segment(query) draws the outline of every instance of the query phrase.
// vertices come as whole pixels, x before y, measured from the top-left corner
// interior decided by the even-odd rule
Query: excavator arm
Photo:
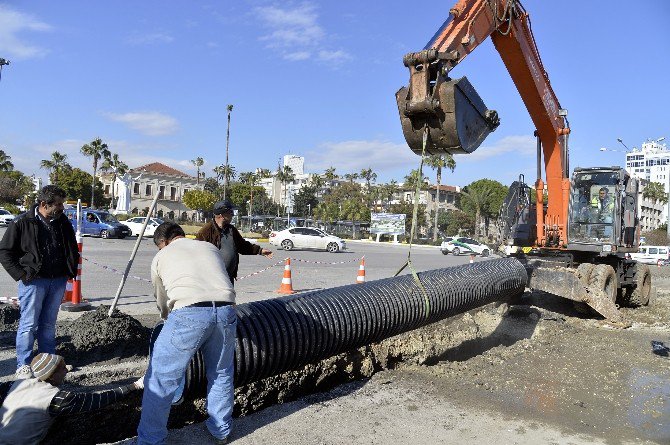
[[[474,89],[465,77],[455,80],[449,79],[449,72],[490,35],[525,105],[536,128],[535,134],[538,141],[538,161],[536,189],[537,234],[536,245],[540,247],[564,247],[567,243],[568,202],[570,189],[567,138],[570,131],[566,117],[550,84],[533,37],[528,14],[518,0],[460,0],[450,9],[450,16],[422,51],[405,55],[403,61],[410,71],[410,86],[401,88],[396,95],[404,134],[410,148],[418,153],[422,152],[425,133],[427,141],[425,151],[432,154],[449,153],[472,153],[499,124],[497,113],[486,108]],[[541,167],[543,154],[549,200],[545,215]]]

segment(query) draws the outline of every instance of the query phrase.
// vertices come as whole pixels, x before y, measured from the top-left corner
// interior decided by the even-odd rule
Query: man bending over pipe
[[[158,307],[163,319],[167,319],[155,343],[145,379],[141,418],[138,430],[138,445],[155,444],[164,444],[167,437],[167,423],[172,401],[191,359],[198,349],[202,350],[208,382],[207,409],[209,416],[206,422],[207,428],[217,444],[226,444],[231,428],[234,397],[234,357],[237,316],[234,307],[235,293],[223,259],[216,247],[210,243],[186,238],[183,230],[177,223],[165,222],[156,228],[153,239],[159,250],[152,262],[151,275]]]

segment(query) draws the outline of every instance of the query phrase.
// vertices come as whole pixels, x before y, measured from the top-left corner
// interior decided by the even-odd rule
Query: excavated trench
[[[270,303],[256,302],[238,306],[237,368],[234,416],[241,416],[312,393],[326,391],[345,382],[368,378],[378,371],[416,364],[424,365],[446,360],[458,360],[472,350],[513,343],[532,334],[532,329],[519,329],[517,320],[536,320],[538,315],[517,310],[505,314],[491,303],[518,296],[525,287],[525,269],[518,263],[507,260],[481,262],[479,267],[463,266],[418,274],[425,292],[408,276],[276,299]],[[80,368],[68,376],[70,388],[85,386],[100,389],[129,382],[141,375],[146,366],[151,320],[140,321],[118,311],[113,317],[106,317],[106,307],[58,326],[59,351],[72,364]],[[141,394],[135,393],[125,400],[101,411],[57,419],[44,442],[50,444],[72,443],[93,444],[118,441],[135,435],[140,414]],[[203,381],[192,383],[185,401],[172,409],[168,427],[177,428],[206,419]],[[294,325],[281,326],[280,321],[290,321],[286,311],[307,314],[312,304],[314,320],[339,323],[339,330],[314,328],[323,343],[331,345],[330,350],[315,355],[314,340],[298,316]],[[258,347],[259,343],[276,349],[274,356],[283,360],[274,364]],[[0,331],[16,321],[12,314],[2,312]],[[270,327],[263,332],[261,323],[253,322],[254,314],[260,314]],[[286,358],[292,362],[292,369],[281,369]],[[303,333],[296,339],[287,333]],[[338,345],[337,338],[344,338]]]

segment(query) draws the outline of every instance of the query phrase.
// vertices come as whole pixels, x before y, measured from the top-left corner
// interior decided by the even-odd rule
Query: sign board
[[[401,235],[405,235],[405,224],[406,214],[375,213],[371,213],[370,234],[380,234]]]

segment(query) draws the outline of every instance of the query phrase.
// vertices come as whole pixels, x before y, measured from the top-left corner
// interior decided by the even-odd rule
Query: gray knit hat
[[[34,377],[41,381],[45,381],[51,377],[62,361],[64,364],[64,358],[59,355],[47,353],[38,353],[33,359],[30,366],[31,366]]]

